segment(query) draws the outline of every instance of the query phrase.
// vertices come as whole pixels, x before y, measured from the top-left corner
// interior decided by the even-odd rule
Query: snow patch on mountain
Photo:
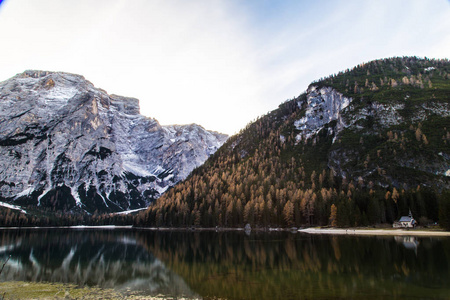
[[[19,206],[13,205],[3,202],[0,201],[0,206],[3,207],[8,208],[14,210],[19,210],[21,212],[26,214],[27,212],[24,210]]]

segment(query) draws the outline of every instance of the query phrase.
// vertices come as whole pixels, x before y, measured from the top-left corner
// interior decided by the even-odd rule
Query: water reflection
[[[0,260],[11,254],[11,259],[2,275],[1,280],[15,280],[65,282],[138,291],[147,294],[158,294],[191,297],[231,299],[374,299],[387,298],[391,299],[426,298],[446,299],[450,293],[450,238],[413,238],[338,236],[324,236],[274,232],[270,233],[252,232],[249,236],[243,232],[164,232],[142,231],[93,231],[31,230],[27,231],[0,231]]]
[[[98,286],[104,288],[112,288],[122,291],[141,291],[146,294],[183,295],[190,297],[196,296],[189,288],[181,277],[175,274],[143,247],[139,242],[135,233],[131,232],[109,231],[47,230],[2,231],[0,255],[2,261],[11,256],[1,276],[1,280],[5,281],[10,280],[44,282],[74,283],[80,286]]]
[[[450,250],[449,238],[421,238],[415,253],[402,244],[397,243],[393,237],[324,236],[283,233],[252,233],[249,238],[243,233],[193,233],[189,235],[181,233],[172,233],[165,236],[147,236],[145,243],[153,254],[160,258],[173,270],[184,278],[190,287],[202,296],[235,299],[327,299],[331,298],[376,299],[387,297],[391,299],[405,299],[409,297],[438,298],[447,299],[450,294],[450,276],[449,272]]]
[[[411,236],[396,236],[395,239],[396,242],[399,243],[403,244],[404,247],[408,249],[413,250],[417,255],[418,244],[419,246],[419,241],[417,237]]]

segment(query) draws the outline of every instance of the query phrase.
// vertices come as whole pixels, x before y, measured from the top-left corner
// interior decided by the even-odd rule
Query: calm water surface
[[[325,236],[283,232],[254,233],[247,235],[243,232],[160,232],[140,230],[98,230],[28,229],[24,230],[0,230],[0,261],[12,256],[0,277],[1,281],[23,281],[73,283],[82,286],[97,286],[145,296],[163,295],[174,298],[179,297],[209,299],[450,299],[450,238]]]

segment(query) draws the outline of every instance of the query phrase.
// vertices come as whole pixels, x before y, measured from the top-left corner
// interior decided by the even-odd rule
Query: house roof
[[[414,219],[408,216],[402,216],[399,221],[400,222],[410,222]]]

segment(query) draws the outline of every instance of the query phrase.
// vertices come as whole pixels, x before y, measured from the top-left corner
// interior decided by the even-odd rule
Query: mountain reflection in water
[[[195,297],[182,278],[175,274],[149,252],[138,242],[136,233],[110,230],[23,230],[0,232],[2,235],[0,251],[1,261],[5,260],[7,256],[11,256],[0,278],[4,281],[10,280],[25,281],[71,283],[81,286],[97,286],[103,288],[113,288],[119,290],[143,291],[148,294],[183,295]]]
[[[282,232],[258,233],[252,232],[249,237],[243,232],[201,232],[126,230],[2,230],[0,234],[0,260],[11,257],[0,280],[47,281],[138,291],[146,295],[184,296],[188,298],[255,299],[328,299],[332,298],[373,299],[387,298],[392,299],[423,298],[446,299],[450,293],[450,238],[426,238],[400,239],[392,237],[326,236]]]

